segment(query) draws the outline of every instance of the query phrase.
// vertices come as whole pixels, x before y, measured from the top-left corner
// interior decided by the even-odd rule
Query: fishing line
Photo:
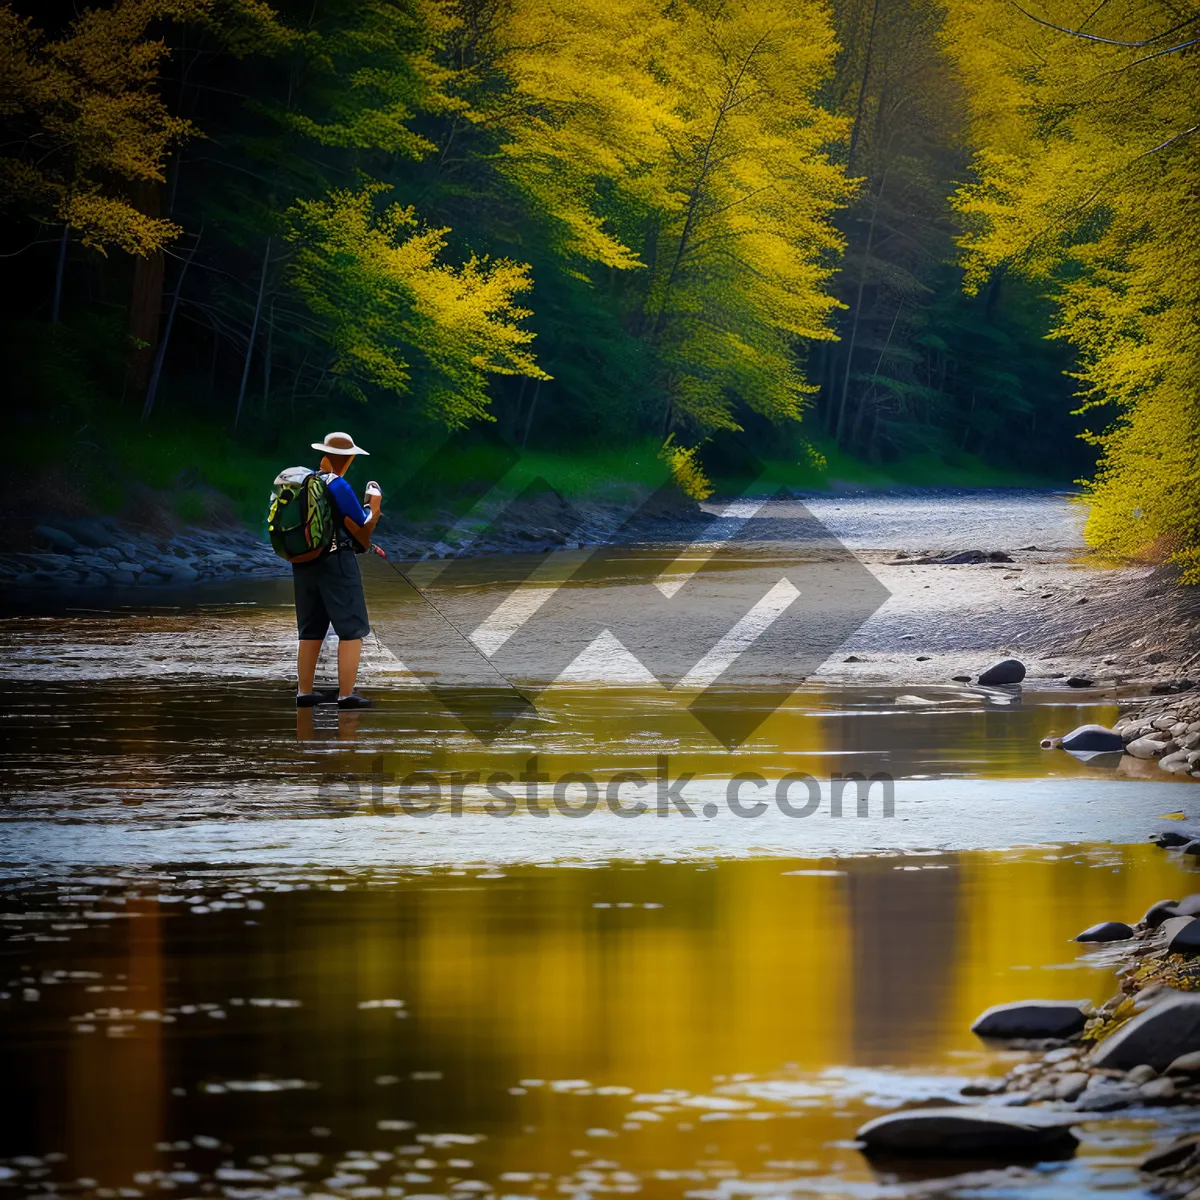
[[[512,683],[480,649],[465,632],[450,619],[435,602],[389,559],[380,547],[372,543],[371,550],[386,562],[405,583],[440,617],[505,684],[528,704],[535,708],[534,702]]]

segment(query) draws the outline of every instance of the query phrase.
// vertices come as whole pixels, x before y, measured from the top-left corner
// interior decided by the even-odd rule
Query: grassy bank
[[[37,470],[37,486],[51,510],[145,519],[148,510],[179,524],[200,524],[236,518],[255,530],[261,525],[271,482],[283,467],[317,461],[308,444],[326,431],[296,426],[267,434],[255,429],[239,435],[204,420],[180,418],[143,425],[130,414],[117,413],[98,427],[64,422],[50,430],[45,453]],[[461,515],[498,481],[500,494],[514,495],[546,485],[569,500],[628,504],[665,483],[669,473],[653,437],[618,445],[556,451],[534,446],[522,451],[478,431],[450,441],[437,429],[410,430],[372,412],[333,414],[332,423],[350,428],[372,455],[356,464],[350,480],[360,488],[371,477],[381,482],[389,512],[409,521],[424,521],[449,510]],[[759,477],[716,443],[700,453],[719,495],[748,491],[755,495],[781,487],[817,491],[837,488],[1051,486],[1068,482],[1037,479],[995,469],[964,453],[949,461],[932,456],[915,456],[885,464],[867,464],[818,441],[810,444],[798,440],[777,457],[764,459]]]

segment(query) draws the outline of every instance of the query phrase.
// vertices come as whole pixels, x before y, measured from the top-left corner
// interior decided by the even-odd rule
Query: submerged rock
[[[906,1157],[1010,1157],[1024,1160],[1070,1156],[1078,1142],[1069,1127],[1076,1116],[1039,1109],[1023,1109],[977,1106],[960,1107],[903,1111],[877,1118],[863,1125],[856,1133],[866,1155]]]
[[[993,1039],[1044,1038],[1068,1038],[1082,1031],[1086,1022],[1087,1001],[1030,1000],[992,1006],[979,1016],[970,1028],[978,1037]]]
[[[1026,666],[1017,659],[1005,659],[988,668],[978,677],[978,683],[985,686],[999,685],[1020,683],[1026,677]]]
[[[1164,989],[1162,997],[1101,1042],[1093,1053],[1089,1064],[1095,1067],[1129,1070],[1145,1062],[1160,1072],[1182,1055],[1200,1049],[1200,994],[1178,992],[1171,989]]]
[[[1077,942],[1090,942],[1103,943],[1131,939],[1134,935],[1134,931],[1130,926],[1122,922],[1106,921],[1095,925],[1077,935],[1073,940]]]

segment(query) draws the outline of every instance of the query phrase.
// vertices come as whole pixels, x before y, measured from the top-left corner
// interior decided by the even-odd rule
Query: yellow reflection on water
[[[330,1183],[336,1158],[352,1150],[386,1152],[398,1178],[428,1160],[418,1194],[448,1195],[456,1180],[474,1179],[501,1194],[556,1193],[593,1157],[632,1174],[638,1190],[676,1196],[722,1179],[871,1178],[865,1162],[842,1145],[861,1121],[912,1096],[954,1094],[962,1077],[1005,1068],[1007,1060],[975,1042],[968,1025],[987,1005],[1021,998],[1105,998],[1114,988],[1111,970],[1068,939],[1103,918],[1134,920],[1155,900],[1190,892],[1196,876],[1175,857],[1141,846],[899,856],[852,860],[618,864],[604,868],[433,872],[371,882],[312,869],[277,893],[270,877],[221,878],[209,891],[263,900],[251,924],[244,909],[194,915],[178,902],[93,926],[66,946],[26,944],[31,970],[87,968],[129,974],[130,1006],[159,1003],[173,1023],[139,1022],[123,1037],[73,1031],[67,1015],[97,1001],[61,988],[63,1007],[32,1043],[21,1012],[4,1037],[16,1086],[35,1096],[44,1141],[54,1144],[64,1114],[73,1170],[124,1187],[160,1137],[178,1146],[200,1134],[223,1141],[222,1161],[242,1169],[255,1155],[304,1151],[325,1156],[303,1177],[305,1190],[355,1199],[349,1184]],[[276,1094],[205,1090],[215,1083],[282,1078],[305,1084]],[[467,1150],[430,1147],[420,1136],[448,1132],[485,1137]],[[172,1153],[203,1175],[217,1164],[184,1147]],[[287,1008],[253,1006],[254,997],[286,997]],[[412,1132],[390,1133],[379,1121],[413,1121]],[[222,1021],[183,1007],[219,1004]],[[507,1172],[534,1174],[518,1187],[500,1178]]]

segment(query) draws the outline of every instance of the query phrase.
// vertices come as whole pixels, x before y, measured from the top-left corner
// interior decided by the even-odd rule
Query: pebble
[[[1076,1100],[1088,1085],[1090,1077],[1086,1071],[1075,1071],[1063,1075],[1053,1087],[1053,1099],[1070,1102]]]
[[[1200,1075],[1200,1051],[1193,1051],[1179,1056],[1170,1063],[1165,1071],[1165,1075]]]
[[[1127,1107],[1141,1097],[1137,1085],[1095,1077],[1092,1077],[1074,1103],[1075,1108],[1082,1111],[1105,1112]]]
[[[1173,1078],[1157,1078],[1142,1085],[1139,1090],[1142,1099],[1152,1103],[1156,1102],[1160,1103],[1175,1098],[1177,1094],[1177,1086]]]

